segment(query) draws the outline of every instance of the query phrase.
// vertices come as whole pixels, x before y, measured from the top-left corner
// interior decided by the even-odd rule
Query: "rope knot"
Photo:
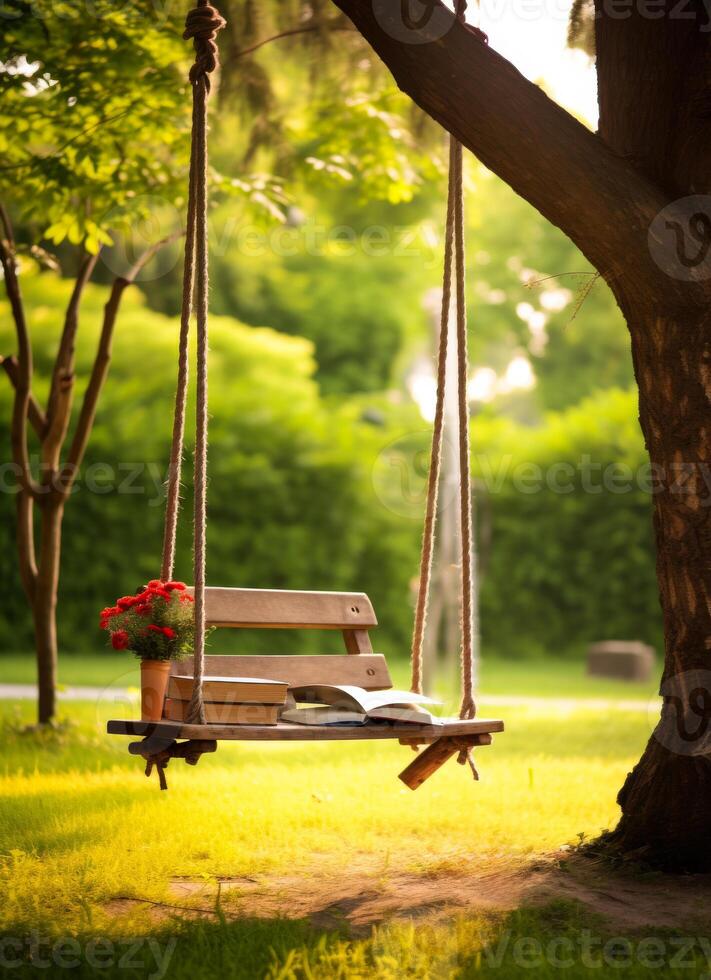
[[[195,85],[203,77],[208,92],[210,88],[210,75],[217,69],[219,62],[219,53],[215,38],[220,30],[226,26],[226,22],[217,9],[209,4],[204,3],[191,10],[187,15],[186,26],[183,36],[185,40],[193,39],[196,55],[196,60],[190,71],[190,82]]]
[[[464,720],[467,720],[475,718],[477,713],[476,704],[472,694],[469,690],[464,696],[461,704],[459,717]]]

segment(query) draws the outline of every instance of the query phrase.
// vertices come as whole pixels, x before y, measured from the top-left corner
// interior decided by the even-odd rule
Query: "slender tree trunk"
[[[35,634],[38,675],[38,720],[40,724],[51,722],[55,713],[58,651],[57,646],[56,612],[61,550],[61,536],[64,507],[64,500],[52,497],[46,501],[41,511],[41,538],[38,565],[38,575],[32,610]]]

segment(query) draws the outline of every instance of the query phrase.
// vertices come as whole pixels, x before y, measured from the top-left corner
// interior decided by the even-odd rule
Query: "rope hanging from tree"
[[[474,569],[468,399],[467,395],[468,355],[465,289],[465,265],[462,145],[453,135],[449,138],[449,169],[442,298],[437,361],[437,390],[420,564],[419,583],[411,650],[413,692],[421,692],[423,680],[423,649],[431,584],[442,456],[449,325],[452,296],[452,277],[454,269],[456,320],[458,428],[459,440],[459,516],[461,547],[461,646],[460,651],[462,698],[459,718],[470,719],[476,716],[474,693],[474,643],[479,630],[473,593]],[[469,762],[474,777],[478,778],[470,749],[463,749],[459,755],[459,763]],[[458,2],[456,9],[457,18],[464,23],[466,2]]]
[[[197,390],[194,474],[194,686],[186,717],[190,723],[205,724],[202,688],[204,671],[207,492],[208,387],[207,368],[208,337],[207,138],[207,102],[211,87],[210,76],[219,65],[216,35],[227,24],[217,10],[205,0],[198,0],[198,6],[188,14],[184,38],[194,40],[196,58],[189,75],[193,94],[192,135],[178,367],[165,520],[161,574],[163,581],[173,578],[179,510],[189,371],[190,318],[195,309],[197,330]],[[461,645],[462,699],[459,717],[470,720],[476,713],[473,689],[474,643],[477,627],[473,590],[472,511],[467,383],[468,372],[462,170],[462,145],[450,136],[445,250],[437,377],[437,396],[420,569],[420,582],[412,642],[412,690],[422,690],[422,655],[431,579],[442,450],[449,320],[454,269],[456,320],[459,450],[462,602]],[[474,775],[478,779],[469,748],[461,749],[459,762],[469,761]],[[463,23],[466,0],[458,0],[455,15]],[[160,776],[167,760],[149,757],[148,762],[158,766]]]
[[[217,10],[204,0],[199,0],[197,7],[188,13],[184,38],[194,40],[196,58],[189,75],[193,94],[192,133],[180,335],[178,372],[167,496],[162,565],[163,581],[172,578],[175,558],[176,538],[180,504],[180,491],[189,367],[189,339],[191,313],[195,307],[197,331],[197,380],[196,433],[194,467],[194,687],[187,713],[187,721],[203,724],[202,680],[204,671],[207,492],[208,387],[207,368],[208,338],[208,296],[207,183],[208,164],[207,141],[207,101],[211,87],[210,75],[219,65],[216,36],[226,23]]]

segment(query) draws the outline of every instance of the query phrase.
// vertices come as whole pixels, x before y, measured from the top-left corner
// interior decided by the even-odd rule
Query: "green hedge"
[[[412,528],[399,526],[391,513],[372,507],[370,472],[377,431],[359,421],[359,409],[325,403],[313,378],[315,367],[310,342],[264,329],[249,328],[224,317],[211,318],[211,431],[208,577],[215,584],[279,588],[369,590],[382,615],[381,645],[393,654],[406,645],[410,627],[406,593],[416,558]],[[67,505],[59,609],[60,648],[100,650],[104,640],[97,627],[97,610],[159,572],[162,520],[162,486],[170,443],[178,322],[147,309],[136,291],[127,294],[119,322],[112,366],[77,493]],[[1,551],[0,642],[7,650],[25,649],[31,642],[31,622],[22,596],[15,562],[12,494],[0,493]],[[43,397],[69,284],[46,274],[23,276],[40,379],[35,391]],[[93,286],[87,290],[77,348],[78,390],[82,390],[95,344],[105,290]],[[341,649],[341,638],[332,634],[312,634],[306,637],[258,632],[248,638],[254,650]],[[183,519],[176,575],[191,578],[190,461],[188,457]],[[9,460],[9,385],[0,385],[0,460]],[[13,347],[6,310],[0,306],[2,350]],[[99,484],[87,490],[88,478]],[[221,634],[220,645],[232,642]]]
[[[490,649],[512,656],[539,651],[559,653],[581,652],[588,642],[609,638],[642,639],[660,647],[661,619],[655,576],[648,461],[637,422],[636,393],[612,390],[584,400],[579,406],[546,417],[545,424],[536,430],[483,419],[473,427],[473,441],[487,450],[487,458],[475,458],[475,472],[480,483],[488,486],[481,503],[482,524],[490,523],[491,545],[483,556],[485,569],[482,593],[483,638]]]
[[[315,366],[310,342],[216,317],[212,320],[209,578],[213,583],[276,588],[363,589],[371,594],[381,622],[376,645],[390,656],[407,654],[412,611],[411,583],[417,572],[429,432],[413,410],[379,396],[325,400],[314,380]],[[602,638],[639,638],[659,644],[660,619],[654,575],[650,498],[643,488],[646,461],[632,392],[608,391],[547,419],[538,429],[486,416],[477,417],[472,425],[483,571],[482,623],[485,652],[521,658],[543,652],[569,656]],[[127,294],[118,329],[114,361],[78,492],[67,507],[60,601],[61,649],[102,649],[95,611],[158,572],[161,539],[162,493],[171,423],[178,322],[146,309],[137,291]],[[14,651],[31,645],[31,629],[15,566],[12,494],[0,493],[0,644]],[[37,394],[43,397],[69,285],[48,274],[23,276],[39,374]],[[81,391],[96,341],[104,290],[93,286],[87,291],[77,352],[78,387]],[[255,650],[340,649],[339,638],[326,634],[303,637],[257,633],[243,639]],[[177,575],[190,579],[189,461]],[[0,385],[0,460],[8,460],[9,385]],[[6,310],[0,308],[0,349],[14,349]],[[122,492],[98,469],[106,465],[123,483]],[[89,492],[85,480],[93,475],[101,492]],[[628,487],[620,480],[620,464],[629,468]],[[382,419],[382,425],[367,424],[361,418]],[[609,485],[598,489],[605,470]]]

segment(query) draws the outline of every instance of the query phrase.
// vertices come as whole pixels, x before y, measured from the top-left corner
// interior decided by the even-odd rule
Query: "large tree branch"
[[[426,26],[414,31],[403,26],[400,0],[334,0],[388,66],[400,88],[466,146],[488,167],[569,236],[618,293],[628,287],[653,304],[663,301],[689,303],[697,292],[660,274],[647,246],[648,229],[653,218],[668,202],[665,194],[521,74],[467,26],[457,22],[452,15],[442,28],[442,4],[434,0],[433,13]],[[433,39],[423,43],[429,30]]]

